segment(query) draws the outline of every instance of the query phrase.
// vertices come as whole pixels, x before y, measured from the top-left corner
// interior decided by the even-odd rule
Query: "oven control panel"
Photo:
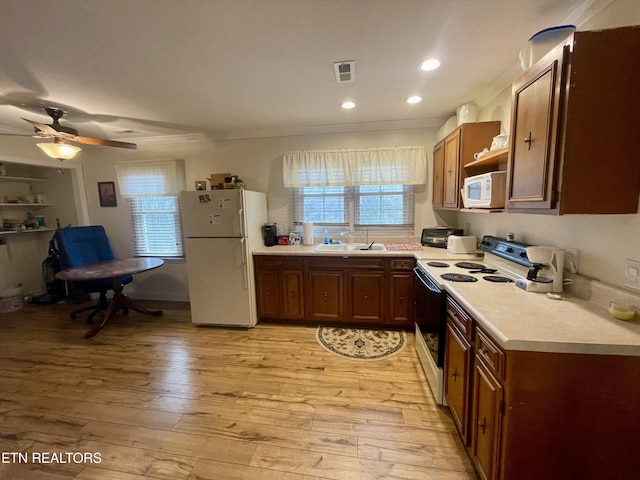
[[[496,255],[505,259],[530,268],[531,262],[529,261],[526,252],[526,248],[530,245],[522,243],[508,240],[488,235],[483,237],[479,247],[480,250]]]

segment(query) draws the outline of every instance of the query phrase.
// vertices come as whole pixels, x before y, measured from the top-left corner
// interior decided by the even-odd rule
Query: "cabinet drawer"
[[[383,269],[384,267],[382,258],[374,258],[370,257],[362,258],[354,258],[347,255],[343,255],[339,256],[307,257],[307,266],[312,269],[321,268],[332,268],[349,269],[353,268],[374,269]]]
[[[500,379],[505,380],[505,354],[481,328],[477,328],[476,332],[475,347],[476,354],[494,375]]]
[[[409,270],[413,269],[415,263],[414,259],[410,258],[406,258],[402,259],[390,259],[390,270]]]
[[[285,256],[279,256],[257,255],[253,257],[255,265],[259,268],[275,268],[298,269],[303,269],[303,257]]]
[[[446,308],[447,315],[470,342],[471,341],[472,335],[472,319],[457,302],[450,297],[447,297]]]

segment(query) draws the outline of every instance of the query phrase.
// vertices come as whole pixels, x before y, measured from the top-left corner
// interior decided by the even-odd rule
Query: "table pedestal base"
[[[162,310],[150,310],[136,304],[128,297],[122,293],[123,288],[122,277],[114,278],[114,293],[109,305],[100,322],[96,327],[86,333],[84,337],[86,339],[91,338],[97,334],[115,315],[118,311],[122,309],[126,311],[129,309],[143,314],[155,316],[160,316],[163,314]]]

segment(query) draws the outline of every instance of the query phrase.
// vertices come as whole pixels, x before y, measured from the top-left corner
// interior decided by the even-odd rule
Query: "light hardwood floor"
[[[261,324],[252,330],[198,327],[190,323],[188,305],[163,303],[164,317],[123,314],[91,340],[82,339],[87,326],[83,319],[69,320],[70,305],[28,306],[18,312],[0,314],[0,479],[96,479],[117,480],[162,479],[312,480],[393,479],[476,479],[447,410],[436,406],[416,357],[411,333],[407,349],[389,360],[370,362],[349,361],[328,353],[315,341],[315,327]],[[100,454],[100,463],[74,463],[74,453]],[[47,454],[68,463],[34,462],[33,454]],[[7,456],[21,452],[27,456],[27,464]]]

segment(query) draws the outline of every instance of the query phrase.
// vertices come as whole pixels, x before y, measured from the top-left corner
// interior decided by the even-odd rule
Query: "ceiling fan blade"
[[[78,143],[92,145],[107,146],[125,148],[133,149],[137,149],[137,145],[134,143],[125,142],[102,139],[81,136],[77,136],[72,140]]]
[[[21,118],[31,124],[37,129],[42,132],[55,136],[60,136],[58,135],[62,134],[49,125],[43,124],[25,118]]]

